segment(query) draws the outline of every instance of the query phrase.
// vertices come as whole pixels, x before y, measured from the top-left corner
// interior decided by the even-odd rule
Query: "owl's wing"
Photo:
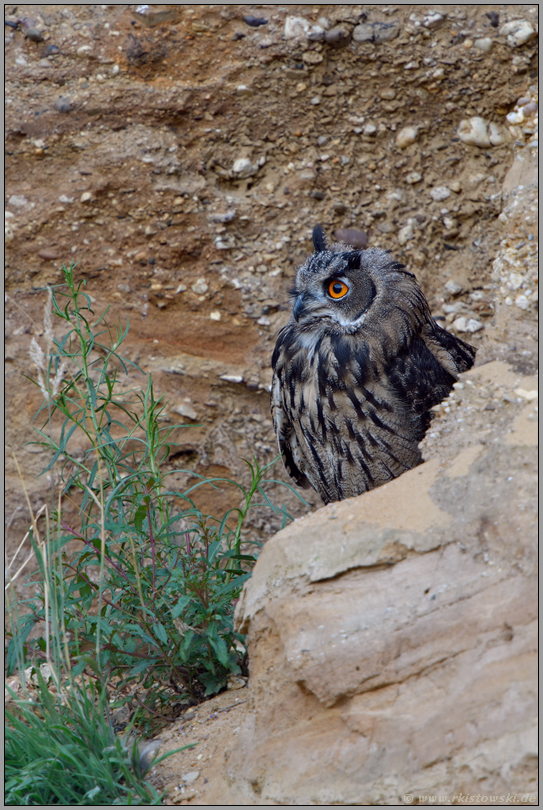
[[[423,327],[421,335],[427,347],[442,367],[456,379],[460,373],[471,368],[475,360],[476,349],[464,341],[441,328],[433,319]]]
[[[402,400],[410,403],[411,412],[421,416],[421,421],[417,432],[421,432],[421,439],[430,422],[429,410],[448,396],[457,377],[458,371],[456,366],[452,366],[450,355],[446,356],[447,364],[440,362],[441,358],[437,359],[434,353],[420,336],[416,336],[408,349],[397,356],[387,371],[387,375],[389,383]]]
[[[271,408],[272,418],[278,442],[279,449],[282,455],[285,466],[289,474],[294,480],[298,486],[307,489],[311,487],[306,475],[300,471],[298,465],[301,454],[295,432],[283,406],[281,394],[281,385],[278,377],[275,373],[272,385]]]

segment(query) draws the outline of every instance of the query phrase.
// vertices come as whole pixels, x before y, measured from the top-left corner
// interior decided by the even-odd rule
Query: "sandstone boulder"
[[[536,744],[536,585],[535,570],[536,425],[533,393],[537,378],[521,376],[505,363],[495,361],[463,374],[463,414],[473,411],[478,390],[493,391],[506,405],[495,430],[479,429],[480,441],[463,444],[461,431],[446,451],[394,481],[362,496],[333,504],[296,521],[267,542],[236,611],[237,626],[247,637],[250,659],[252,707],[225,764],[229,785],[221,788],[237,804],[404,804],[404,795],[465,795],[511,793],[534,795]]]

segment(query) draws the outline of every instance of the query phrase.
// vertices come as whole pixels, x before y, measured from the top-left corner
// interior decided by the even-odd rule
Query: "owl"
[[[314,487],[325,503],[346,499],[382,485],[423,462],[418,445],[428,429],[432,415],[429,410],[448,395],[459,374],[473,366],[476,349],[441,328],[431,316],[429,305],[415,278],[387,251],[379,249],[354,250],[344,243],[328,246],[322,227],[316,226],[313,232],[314,253],[297,271],[295,288],[291,291],[292,317],[279,333],[273,355],[272,416],[278,443],[288,473],[300,487]]]

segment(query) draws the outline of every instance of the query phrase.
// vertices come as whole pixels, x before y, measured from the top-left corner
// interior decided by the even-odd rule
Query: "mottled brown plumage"
[[[433,319],[426,300],[415,279],[389,252],[378,249],[354,250],[339,243],[328,248],[322,229],[317,225],[313,235],[315,252],[297,272],[296,286],[292,293],[293,315],[278,337],[273,357],[272,415],[279,445],[288,472],[299,486],[313,487],[327,503],[360,494],[392,479],[423,461],[418,446],[431,421],[430,409],[448,395],[459,373],[472,367],[476,349],[442,329]]]

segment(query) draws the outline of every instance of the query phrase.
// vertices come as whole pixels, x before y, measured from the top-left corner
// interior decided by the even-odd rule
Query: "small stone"
[[[485,53],[490,51],[493,44],[493,40],[489,38],[480,38],[473,41],[473,46],[479,50]]]
[[[527,310],[529,307],[530,303],[526,295],[520,294],[515,300],[515,306],[523,310]]]
[[[287,16],[285,20],[285,24],[284,35],[286,39],[300,39],[306,37],[311,27],[309,22],[305,19],[301,17]]]
[[[55,110],[61,113],[67,113],[71,112],[74,108],[74,104],[68,99],[64,97],[60,97],[54,101],[53,106]]]
[[[258,171],[258,167],[253,165],[253,163],[247,158],[239,158],[233,163],[232,171],[240,176],[245,178],[250,176],[254,174]]]
[[[226,382],[237,384],[242,383],[243,381],[243,376],[239,375],[230,375],[226,374],[224,375],[220,375],[220,379]]]
[[[23,207],[28,205],[28,199],[23,195],[11,195],[8,201],[8,205],[19,207]]]
[[[449,197],[451,193],[449,187],[436,187],[430,190],[430,195],[434,201],[439,202],[443,201]]]
[[[455,330],[459,332],[463,332],[476,333],[484,328],[484,324],[480,321],[473,318],[468,318],[464,316],[461,316],[454,321],[452,325]]]
[[[205,278],[198,278],[191,286],[192,291],[197,295],[201,295],[205,294],[208,290],[209,286]]]
[[[401,246],[405,245],[407,242],[413,239],[415,235],[414,230],[412,225],[408,224],[399,230],[397,237],[398,241]]]
[[[181,283],[181,284],[178,285],[175,291],[175,294],[179,294],[186,291],[188,289],[187,286]]]
[[[486,13],[486,15],[489,20],[492,27],[496,28],[499,26],[499,22],[500,16],[498,12],[494,11],[491,11]]]
[[[245,22],[248,26],[253,27],[259,27],[267,24],[268,20],[264,18],[259,18],[251,15],[247,15],[242,17],[243,22]]]
[[[198,771],[194,771],[188,773],[182,777],[182,781],[186,784],[192,784],[198,779],[199,775],[200,775]]]
[[[377,132],[377,128],[378,127],[373,124],[369,123],[364,126],[364,127],[362,131],[364,135],[370,137],[374,136]]]
[[[15,64],[21,66],[25,66],[28,64],[27,61],[23,55],[19,55],[15,60]]]
[[[316,51],[307,51],[302,54],[302,60],[307,64],[313,65],[320,64],[324,59],[323,55]]]
[[[397,133],[396,138],[396,143],[399,148],[403,149],[412,144],[417,140],[418,136],[418,129],[412,126],[408,126],[403,128]]]
[[[523,123],[525,119],[523,111],[521,110],[515,112],[509,113],[506,117],[507,122],[512,125],[517,125]]]
[[[529,101],[522,106],[522,111],[525,117],[537,112],[538,110],[538,103],[531,101]]]
[[[83,192],[80,198],[80,202],[83,203],[89,202],[92,198],[92,193],[88,191],[84,192]]]
[[[487,121],[481,117],[476,116],[469,119],[464,119],[461,121],[457,131],[458,136],[462,142],[481,147],[496,146],[500,145],[510,139],[510,135],[505,129],[492,122]]]
[[[183,403],[174,407],[173,411],[179,415],[194,421],[198,418],[197,413],[191,405]]]
[[[422,177],[418,172],[414,171],[407,175],[405,179],[407,184],[415,184],[421,181]]]
[[[442,24],[445,20],[447,15],[444,15],[437,12],[431,12],[424,17],[422,24],[425,27],[431,29],[436,28]]]
[[[444,290],[447,298],[456,296],[460,294],[463,290],[463,286],[453,279],[449,279],[444,286]]]
[[[221,320],[222,316],[220,311],[212,311],[209,316],[211,320],[216,321],[218,321],[217,322]]]
[[[56,55],[60,53],[60,49],[56,45],[52,44],[48,44],[44,46],[41,52],[41,57],[46,58]]]
[[[134,13],[138,15],[138,19],[142,21],[146,26],[151,27],[173,21],[175,17],[175,11],[172,9],[158,7],[158,11],[154,9],[157,7],[152,7],[147,4],[141,4],[136,8]]]
[[[321,147],[325,145],[329,140],[328,136],[322,135],[318,137],[317,142],[318,146]]]
[[[506,36],[506,43],[513,48],[519,47],[529,41],[536,36],[536,32],[530,23],[526,20],[519,19],[508,23],[501,27],[499,32],[501,36]]]
[[[236,211],[232,209],[228,209],[225,213],[214,213],[210,214],[208,218],[210,222],[215,223],[227,223],[233,221],[236,215]]]
[[[32,41],[37,43],[43,41],[43,36],[42,32],[38,29],[34,27],[29,27],[31,28],[24,29],[24,33],[27,38]]]
[[[320,42],[324,41],[325,37],[325,32],[323,28],[319,25],[315,25],[310,28],[306,36],[309,41]]]
[[[321,101],[321,99],[319,96],[315,96],[311,98],[310,103],[312,105],[316,106],[320,105]]]
[[[462,191],[462,187],[460,182],[456,180],[452,181],[449,185],[450,190],[454,192],[455,193],[459,193]]]
[[[398,36],[400,29],[398,23],[390,23],[377,22],[373,23],[364,23],[356,26],[353,30],[352,36],[355,41],[360,42],[364,42],[368,41],[376,43],[380,43],[391,40]]]
[[[513,391],[517,396],[530,401],[534,400],[538,398],[538,390],[534,389],[529,391],[522,388],[518,388]]]
[[[347,47],[351,40],[351,34],[350,30],[342,26],[337,26],[323,33],[326,44],[335,49],[341,49]]]
[[[351,246],[356,249],[365,249],[368,244],[368,236],[364,231],[352,228],[348,228],[346,229],[337,229],[334,233],[334,237],[337,241],[345,244]]]
[[[40,250],[37,255],[41,258],[48,260],[55,260],[59,258],[59,254],[57,250],[53,248],[45,248]]]

